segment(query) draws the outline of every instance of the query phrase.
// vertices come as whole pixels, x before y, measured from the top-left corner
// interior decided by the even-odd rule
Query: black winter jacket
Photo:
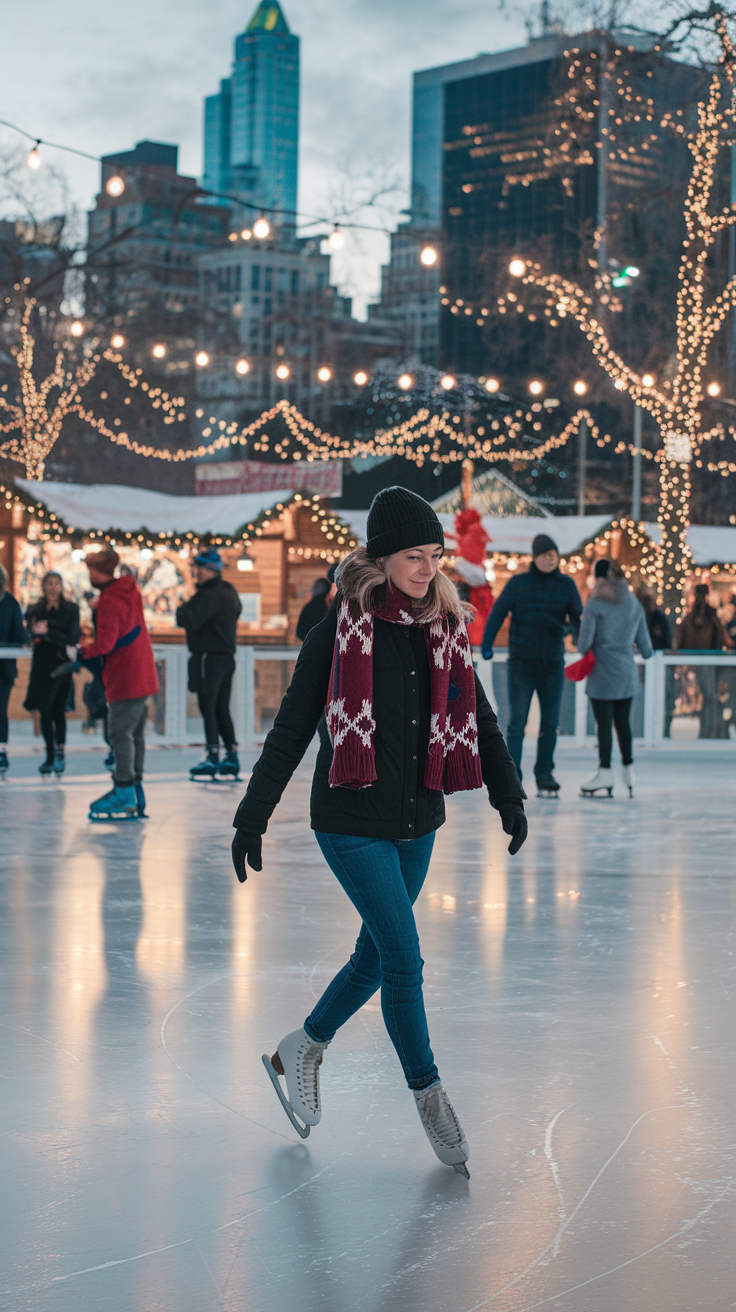
[[[16,598],[10,592],[4,591],[0,595],[0,646],[22,646],[26,639],[21,610]],[[17,676],[17,664],[15,660],[3,658],[0,662],[0,684],[12,684]]]
[[[483,656],[487,659],[492,655],[493,642],[509,611],[512,615],[509,638],[509,658],[563,662],[564,657],[564,636],[570,632],[575,639],[579,630],[582,611],[582,603],[577,587],[571,578],[562,574],[559,568],[546,575],[532,563],[528,571],[509,580],[494,605],[485,628],[482,645]]]
[[[427,789],[423,783],[429,740],[430,716],[430,671],[423,630],[375,619],[373,666],[376,782],[365,789],[330,788],[328,777],[333,753],[324,717],[337,623],[337,611],[334,603],[325,619],[307,634],[289,687],[235,817],[234,826],[255,833],[265,833],[271,814],[318,728],[321,742],[311,792],[311,826],[318,831],[395,840],[419,838],[437,829],[445,820],[443,792]],[[482,775],[493,805],[504,799],[524,800],[525,794],[493,712],[476,677],[477,714]]]
[[[237,623],[242,607],[239,597],[234,587],[220,577],[208,580],[197,588],[191,599],[181,604],[176,611],[176,624],[185,629],[188,648],[193,653],[227,654],[234,655],[236,650]]]

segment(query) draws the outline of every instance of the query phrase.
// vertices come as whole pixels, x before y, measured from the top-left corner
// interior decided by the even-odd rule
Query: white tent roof
[[[233,536],[244,524],[252,523],[260,513],[290,500],[293,494],[286,490],[216,496],[177,496],[143,489],[111,484],[93,485],[59,484],[45,481],[38,482],[16,479],[17,486],[44,505],[72,529],[104,531],[115,529],[133,534],[147,529],[151,533],[187,533]]]
[[[533,539],[539,532],[546,532],[556,541],[562,554],[567,554],[592,537],[610,522],[610,515],[598,516],[563,516],[552,518],[525,516],[493,517],[484,515],[482,522],[491,540],[490,549],[502,552],[515,552],[523,555],[530,554]],[[365,540],[368,511],[339,510],[340,516],[350,527],[362,543]],[[454,514],[440,513],[439,518],[447,535],[454,532]]]
[[[703,567],[713,564],[730,563],[736,562],[736,526],[690,525],[687,535],[687,542],[696,565]],[[655,543],[659,542],[661,534],[660,526],[656,523],[645,525],[646,531]]]

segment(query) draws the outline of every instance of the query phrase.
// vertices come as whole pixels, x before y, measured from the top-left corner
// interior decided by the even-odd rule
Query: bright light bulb
[[[245,242],[251,239],[253,234],[250,228],[245,228],[240,232],[240,236]]]
[[[117,197],[121,195],[125,189],[125,184],[123,179],[119,175],[115,175],[107,180],[105,187],[106,192],[112,197]]]
[[[640,275],[640,271],[638,267],[634,266],[627,266],[624,270],[624,274],[630,278],[635,278]]]
[[[236,232],[231,232],[229,235],[229,241],[233,242],[237,241],[238,237],[238,233]]]
[[[36,147],[34,147],[29,154],[27,158],[27,165],[30,169],[35,170],[39,169],[41,165],[41,158]]]
[[[153,356],[157,359],[161,359],[165,357],[166,353],[166,347],[163,343],[158,343],[153,346],[152,351]]]
[[[328,244],[332,250],[339,250],[343,248],[344,244],[344,237],[337,224],[330,234],[328,240]]]
[[[368,380],[368,376],[363,370],[356,372],[353,379],[354,383],[358,386],[362,386],[366,384]]]
[[[531,394],[535,395],[539,395],[543,390],[543,383],[537,379],[530,381],[529,386],[529,390]]]
[[[207,352],[201,349],[195,356],[195,363],[200,367],[205,367],[210,363],[210,358]]]
[[[118,349],[122,348],[125,344],[125,339],[122,334],[113,334],[113,336],[111,339],[111,345],[114,349]]]
[[[431,267],[436,264],[438,257],[438,252],[432,245],[426,245],[421,249],[420,258],[422,264],[427,267]]]
[[[715,397],[719,395],[721,391],[721,387],[718,382],[712,381],[714,382],[709,383],[706,390],[708,395],[712,397]]]
[[[286,380],[290,375],[290,369],[286,364],[282,364],[277,367],[276,372],[276,376],[281,380]]]
[[[642,386],[646,388],[650,388],[654,386],[655,380],[654,376],[649,373],[643,375],[641,380]]]
[[[71,335],[75,337],[81,337],[84,332],[84,324],[78,320],[74,320],[70,326]]]
[[[259,239],[265,239],[270,235],[271,229],[270,224],[265,215],[261,215],[256,221],[253,226],[253,235]]]
[[[319,381],[325,383],[331,380],[332,374],[332,370],[324,365],[317,371],[317,377]]]
[[[486,378],[485,385],[486,390],[490,393],[494,393],[498,391],[500,387],[500,381],[494,377]]]
[[[522,277],[526,270],[526,262],[520,258],[513,258],[509,265],[509,273],[514,277]]]
[[[241,358],[236,361],[235,370],[237,374],[243,376],[247,374],[250,368],[249,362],[246,358]]]
[[[456,386],[456,380],[451,374],[445,374],[440,381],[442,388],[446,390],[450,390]]]
[[[403,373],[397,380],[399,387],[404,390],[408,390],[413,385],[413,379],[411,375],[407,373]]]
[[[588,389],[586,384],[583,380],[579,380],[574,383],[573,388],[576,395],[581,396],[585,395]]]

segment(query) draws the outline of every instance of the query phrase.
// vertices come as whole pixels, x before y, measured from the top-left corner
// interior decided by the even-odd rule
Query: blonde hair
[[[335,582],[340,592],[349,600],[355,601],[362,611],[374,612],[385,604],[388,582],[386,572],[361,546],[352,552],[340,562],[335,571]],[[413,612],[416,622],[423,625],[435,622],[445,614],[457,622],[467,622],[473,618],[474,609],[462,601],[453,582],[438,569],[428,588],[426,596],[413,604]]]

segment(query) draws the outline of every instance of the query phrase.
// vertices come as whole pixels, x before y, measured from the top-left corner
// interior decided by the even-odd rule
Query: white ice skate
[[[633,764],[623,766],[622,771],[623,783],[628,787],[630,799],[634,797],[634,791],[633,791],[636,780],[635,772]]]
[[[599,768],[595,775],[588,781],[581,786],[581,795],[587,797],[592,797],[606,794],[609,798],[613,796],[613,788],[614,778],[612,769]]]
[[[313,1041],[302,1028],[287,1035],[279,1044],[277,1050],[271,1058],[264,1054],[262,1060],[288,1118],[302,1139],[307,1139],[312,1126],[318,1124],[321,1118],[321,1105],[319,1079],[319,1069],[327,1043]],[[284,1093],[279,1076],[285,1077],[288,1098]]]
[[[468,1145],[461,1126],[444,1088],[440,1082],[424,1090],[413,1091],[420,1118],[428,1138],[439,1160],[444,1164],[453,1167],[455,1171],[470,1179],[470,1174],[466,1165],[469,1155]]]

